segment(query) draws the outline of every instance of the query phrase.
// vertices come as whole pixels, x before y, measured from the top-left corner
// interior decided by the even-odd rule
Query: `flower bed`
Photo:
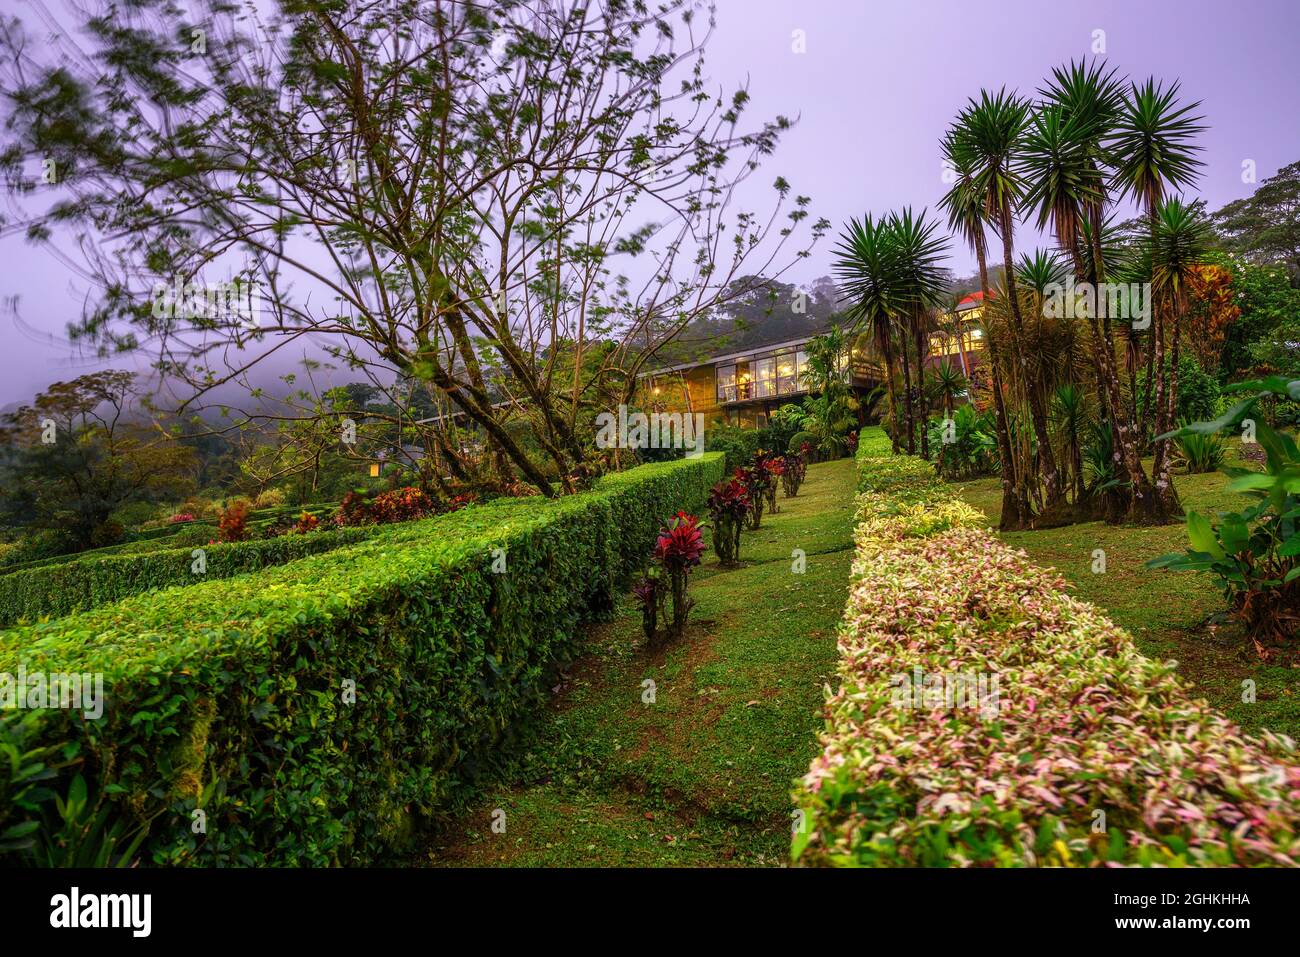
[[[853,582],[840,637],[839,690],[829,696],[822,752],[794,791],[801,814],[793,841],[793,858],[801,865],[898,866],[1299,865],[1300,767],[1293,742],[1275,735],[1249,736],[1190,694],[1170,665],[1149,660],[1136,651],[1129,636],[1092,607],[1068,596],[1058,576],[1035,566],[988,531],[981,514],[951,495],[920,460],[890,457],[888,444],[865,432],[858,457],[861,480]],[[979,679],[979,700],[951,694],[954,675]]]

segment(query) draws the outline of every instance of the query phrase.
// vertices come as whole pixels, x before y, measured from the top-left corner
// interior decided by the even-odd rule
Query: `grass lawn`
[[[788,861],[792,780],[805,772],[816,750],[824,688],[836,665],[836,629],[846,599],[852,548],[854,466],[850,458],[812,466],[797,499],[778,498],[781,511],[741,540],[742,568],[722,571],[711,551],[693,576],[691,594],[697,602],[687,638],[653,659],[643,649],[639,609],[624,601],[613,621],[592,629],[585,656],[569,669],[548,709],[508,763],[502,781],[470,815],[454,823],[416,863],[450,866],[777,865]],[[494,833],[490,823],[497,808],[505,812],[505,833]],[[794,548],[806,552],[806,572],[792,571]],[[654,703],[643,703],[647,680],[654,682]]]
[[[1113,621],[1127,629],[1147,657],[1179,661],[1179,671],[1208,701],[1249,730],[1269,729],[1300,739],[1300,673],[1293,667],[1262,664],[1250,643],[1232,623],[1216,624],[1208,620],[1227,606],[1211,575],[1145,569],[1144,564],[1150,558],[1186,547],[1186,532],[1183,523],[1155,528],[1114,527],[1098,522],[1039,531],[1004,533],[1002,537],[1041,565],[1055,567],[1078,597],[1106,610]],[[1226,478],[1220,473],[1174,476],[1184,508],[1207,514],[1241,509],[1249,500],[1225,490]],[[983,510],[995,525],[1001,512],[1001,492],[997,478],[955,483],[966,501]],[[1256,681],[1256,704],[1242,703],[1244,679]],[[1092,572],[1094,549],[1105,550],[1105,573]]]

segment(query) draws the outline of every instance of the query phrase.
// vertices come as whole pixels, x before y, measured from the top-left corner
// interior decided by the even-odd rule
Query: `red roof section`
[[[959,301],[957,305],[958,308],[968,305],[974,305],[983,302],[984,295],[982,291],[976,291]],[[994,298],[991,290],[989,298]]]

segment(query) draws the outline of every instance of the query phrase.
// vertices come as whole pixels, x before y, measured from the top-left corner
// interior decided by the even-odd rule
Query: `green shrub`
[[[158,864],[289,865],[366,864],[405,844],[414,825],[464,803],[481,768],[518,718],[547,693],[555,664],[576,652],[580,624],[611,609],[619,585],[644,564],[664,520],[680,509],[698,509],[722,472],[722,457],[709,455],[607,475],[589,493],[552,500],[509,500],[386,529],[365,542],[252,575],[138,596],[52,623],[0,632],[0,672],[103,673],[108,704],[97,722],[65,710],[32,712],[40,726],[23,735],[24,752],[50,747],[78,757],[45,785],[64,795],[82,775],[105,833],[126,836],[121,820],[149,823],[139,860]],[[0,804],[3,829],[29,827],[33,810]],[[193,833],[191,811],[205,811],[207,834]],[[39,849],[51,839],[43,827],[28,835]]]
[[[1192,510],[1187,513],[1188,549],[1183,553],[1166,554],[1149,562],[1147,566],[1210,572],[1218,578],[1232,614],[1242,621],[1257,650],[1268,644],[1289,645],[1300,633],[1296,610],[1300,605],[1300,473],[1300,447],[1292,436],[1255,421],[1255,438],[1265,454],[1264,472],[1238,467],[1222,469],[1231,478],[1227,489],[1245,495],[1254,502],[1244,509],[1221,514],[1218,524]],[[1181,448],[1218,442],[1221,430],[1234,430],[1253,414],[1261,399],[1300,397],[1300,381],[1274,377],[1230,386],[1227,391],[1253,393],[1216,419],[1186,425],[1172,435]]]
[[[789,452],[799,452],[802,445],[806,443],[810,446],[811,453],[815,456],[818,452],[820,439],[814,434],[806,431],[799,431],[792,436],[787,444],[786,449]]]
[[[758,442],[760,448],[781,452],[788,451],[791,438],[801,431],[801,424],[805,414],[802,408],[795,404],[787,404],[774,411],[770,415],[766,426],[758,430],[759,434]]]
[[[1226,444],[1220,435],[1204,435],[1192,433],[1174,439],[1176,461],[1190,474],[1208,473],[1216,470],[1223,464],[1226,453]]]
[[[20,570],[0,578],[0,627],[8,627],[19,621],[34,622],[46,618],[56,618],[149,591],[194,584],[255,571],[365,540],[374,530],[347,529],[245,542],[208,545],[212,526],[205,526],[195,544],[140,553],[123,553]],[[194,548],[203,547],[205,568],[201,573],[194,570]]]
[[[748,464],[759,447],[759,431],[751,429],[746,429],[721,422],[715,422],[705,430],[705,450],[725,453],[725,467],[728,474]]]

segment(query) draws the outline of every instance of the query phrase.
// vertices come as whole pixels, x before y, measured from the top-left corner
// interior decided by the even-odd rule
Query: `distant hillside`
[[[827,275],[803,287],[774,280],[757,280],[750,276],[734,284],[736,288],[752,287],[709,315],[698,318],[657,354],[654,365],[659,366],[693,361],[724,353],[745,351],[826,332],[835,321],[846,324],[840,313],[839,293],[833,279]]]

